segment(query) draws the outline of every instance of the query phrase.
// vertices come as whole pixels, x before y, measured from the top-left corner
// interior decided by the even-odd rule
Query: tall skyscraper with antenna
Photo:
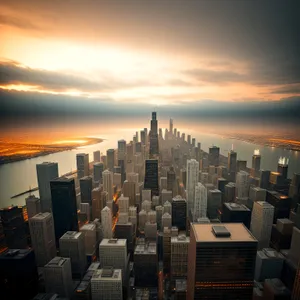
[[[150,135],[149,133],[150,139],[150,148],[149,155],[150,153],[150,158],[154,158],[159,154],[158,135],[158,129],[157,116],[156,112],[152,112],[151,126]]]

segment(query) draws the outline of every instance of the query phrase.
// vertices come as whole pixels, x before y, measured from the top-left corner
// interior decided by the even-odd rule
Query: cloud
[[[16,27],[20,29],[38,30],[40,29],[40,27],[23,18],[18,18],[20,17],[11,16],[0,14],[0,25],[6,25]]]
[[[273,89],[271,93],[274,94],[300,94],[300,84],[291,84],[293,85],[288,85],[276,88],[277,89]]]

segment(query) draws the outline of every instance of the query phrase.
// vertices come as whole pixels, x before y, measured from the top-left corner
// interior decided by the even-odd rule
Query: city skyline
[[[89,115],[104,112],[112,117],[114,113],[129,115],[150,110],[149,106],[159,105],[163,111],[165,105],[172,112],[184,111],[187,116],[203,112],[209,116],[253,115],[260,111],[262,117],[272,113],[286,117],[294,115],[294,109],[299,107],[300,86],[299,61],[299,20],[296,13],[298,2],[266,1],[260,3],[228,1],[191,1],[188,5],[182,1],[166,1],[162,3],[131,1],[95,1],[82,2],[73,0],[72,6],[63,2],[20,1],[1,1],[0,37],[5,46],[0,49],[0,73],[4,74],[0,81],[0,90],[4,114],[23,117],[27,115]]]

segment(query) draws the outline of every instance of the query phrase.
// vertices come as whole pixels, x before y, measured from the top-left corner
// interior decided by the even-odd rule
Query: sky
[[[33,0],[1,0],[0,6],[0,116],[14,118],[20,116],[53,115],[57,116],[98,115],[109,116],[148,112],[154,108],[166,113],[171,111],[172,115],[201,116],[205,117],[257,115],[290,116],[297,117],[300,100],[300,2],[285,0],[260,1],[176,0],[153,1],[131,0],[84,0],[47,1]]]

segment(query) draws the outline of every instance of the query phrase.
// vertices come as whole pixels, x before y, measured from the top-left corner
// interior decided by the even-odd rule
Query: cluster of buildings
[[[300,299],[300,174],[294,174],[293,179],[288,178],[288,160],[280,158],[276,172],[261,169],[261,156],[258,150],[253,153],[251,169],[244,160],[238,160],[236,151],[231,150],[226,158],[220,154],[220,149],[213,145],[206,154],[195,139],[173,127],[173,120],[170,120],[170,127],[163,132],[158,126],[157,115],[153,111],[150,131],[146,128],[135,134],[130,142],[119,140],[117,149],[108,149],[105,156],[96,150],[91,164],[88,153],[76,154],[77,174],[60,177],[57,163],[47,162],[36,165],[39,190],[39,198],[32,195],[26,198],[26,207],[11,206],[0,210],[0,299],[48,300],[59,299],[109,300],[120,299],[244,299]]]

